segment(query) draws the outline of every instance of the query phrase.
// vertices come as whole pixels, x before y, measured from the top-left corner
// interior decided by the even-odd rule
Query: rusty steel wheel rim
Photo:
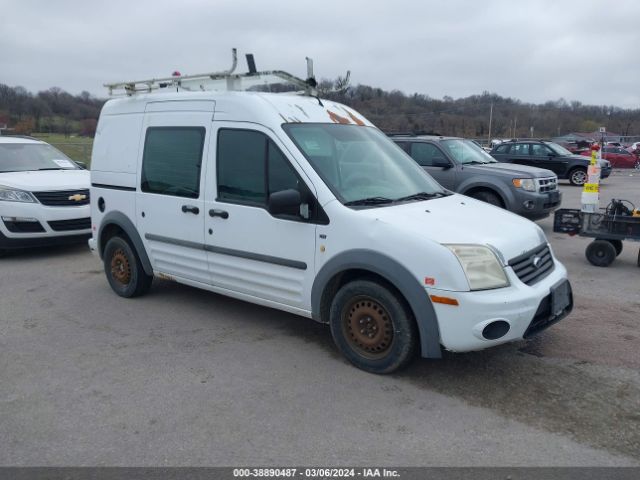
[[[111,265],[111,274],[114,279],[119,283],[123,285],[128,285],[131,279],[131,268],[128,257],[122,249],[118,249],[112,254]]]
[[[390,316],[386,310],[379,302],[368,296],[360,296],[350,301],[343,311],[342,319],[343,331],[350,346],[364,356],[371,358],[379,358],[384,356],[391,347],[393,336],[393,324]]]

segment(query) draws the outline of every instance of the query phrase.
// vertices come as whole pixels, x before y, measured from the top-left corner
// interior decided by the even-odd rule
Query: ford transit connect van
[[[93,149],[91,179],[92,248],[100,255],[110,287],[123,298],[145,294],[155,276],[329,323],[335,343],[347,359],[362,369],[378,373],[391,372],[406,364],[418,351],[423,357],[440,358],[442,348],[462,353],[529,337],[566,316],[572,310],[572,294],[565,267],[556,259],[541,229],[530,221],[486,203],[448,192],[363,116],[344,105],[304,95],[249,92],[174,92],[137,94],[108,101],[101,112]]]

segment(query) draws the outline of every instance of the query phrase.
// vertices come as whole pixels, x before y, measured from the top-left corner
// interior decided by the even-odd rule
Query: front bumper
[[[90,221],[85,225],[90,216],[90,205],[67,207],[51,207],[36,203],[0,202],[0,249],[16,249],[77,242],[87,238],[91,235]],[[25,221],[30,218],[36,221]]]
[[[544,193],[535,192],[519,191],[516,197],[516,202],[517,210],[514,212],[531,219],[539,219],[549,216],[551,212],[560,206],[562,201],[562,192],[557,190],[550,192],[542,192]]]
[[[511,286],[499,289],[470,292],[453,292],[430,288],[426,289],[428,294],[454,298],[459,302],[458,306],[433,303],[440,331],[440,342],[446,350],[459,352],[479,350],[504,343],[530,337],[567,316],[573,308],[573,300],[561,313],[554,315],[551,311],[551,289],[567,280],[566,268],[554,258],[555,268],[548,276],[531,286],[522,283],[510,267],[505,268]],[[507,333],[495,340],[484,338],[483,329],[494,322],[506,322],[509,326]]]

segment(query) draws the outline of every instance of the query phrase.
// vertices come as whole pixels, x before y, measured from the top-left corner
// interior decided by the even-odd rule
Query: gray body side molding
[[[105,215],[101,222],[100,229],[98,233],[98,249],[101,259],[104,246],[99,243],[102,236],[103,230],[106,226],[113,224],[117,225],[125,232],[132,242],[141,261],[144,271],[149,275],[153,275],[153,270],[141,238],[136,228],[129,218],[123,213],[119,211],[111,211]]]
[[[427,293],[414,276],[404,267],[389,257],[374,251],[361,249],[344,252],[335,256],[322,267],[316,276],[312,289],[311,295],[312,315],[314,319],[320,320],[321,302],[322,293],[329,282],[336,274],[351,269],[358,269],[367,270],[382,276],[392,284],[403,294],[414,314],[420,333],[422,358],[441,358],[442,354],[439,339],[439,331],[436,314]]]

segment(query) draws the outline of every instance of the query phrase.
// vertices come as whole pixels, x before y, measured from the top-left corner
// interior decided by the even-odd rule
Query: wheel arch
[[[311,297],[312,315],[315,320],[325,323],[329,322],[329,312],[331,300],[341,286],[352,280],[366,278],[379,281],[390,286],[398,292],[410,308],[415,318],[419,333],[422,357],[431,358],[441,358],[440,336],[436,313],[424,288],[414,276],[405,267],[386,255],[371,250],[359,249],[345,252],[337,255],[324,264],[317,274],[312,287]]]
[[[153,275],[153,269],[141,238],[136,228],[133,223],[124,213],[117,211],[111,211],[104,216],[101,222],[97,238],[97,248],[101,259],[102,258],[105,246],[109,239],[118,234],[123,234],[128,238],[139,257],[146,275]]]
[[[514,200],[510,192],[506,192],[497,185],[485,182],[479,183],[475,182],[463,186],[460,191],[460,193],[467,196],[471,196],[475,193],[485,191],[496,195],[502,203],[503,207],[509,210],[513,206]]]

